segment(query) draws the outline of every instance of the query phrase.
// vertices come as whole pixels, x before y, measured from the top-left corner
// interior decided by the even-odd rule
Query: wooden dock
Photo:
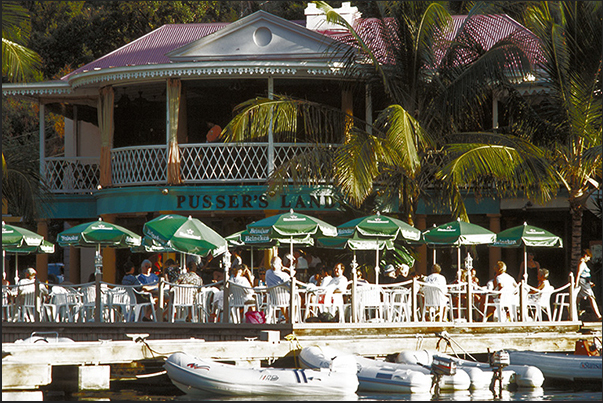
[[[419,323],[366,323],[358,324],[340,323],[254,324],[232,324],[150,323],[146,322],[110,324],[100,323],[4,323],[2,327],[3,343],[3,397],[10,398],[14,393],[25,394],[29,400],[39,400],[35,394],[44,386],[59,383],[64,388],[78,390],[99,390],[108,389],[117,369],[136,367],[137,363],[155,361],[158,367],[165,358],[174,352],[183,351],[199,357],[252,366],[269,365],[282,358],[294,356],[300,348],[313,345],[328,346],[368,357],[383,358],[404,350],[430,349],[455,354],[482,354],[503,349],[572,352],[577,340],[601,337],[602,328],[601,323],[566,322],[498,323],[451,323],[447,322]],[[34,332],[55,332],[62,337],[72,338],[77,343],[19,343],[14,341],[28,338]]]

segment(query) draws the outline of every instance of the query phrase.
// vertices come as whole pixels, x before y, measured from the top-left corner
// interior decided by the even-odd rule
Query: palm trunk
[[[571,262],[570,271],[575,271],[577,269],[581,255],[582,249],[582,231],[583,213],[581,204],[575,202],[570,200],[570,210],[572,222],[571,225]]]

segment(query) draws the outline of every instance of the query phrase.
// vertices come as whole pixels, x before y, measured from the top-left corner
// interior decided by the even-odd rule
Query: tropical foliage
[[[460,28],[455,32],[451,15],[443,4],[438,2],[378,2],[381,17],[376,25],[358,33],[325,2],[315,2],[326,14],[328,21],[346,27],[350,34],[347,43],[354,43],[360,51],[346,64],[346,72],[353,77],[359,74],[374,84],[375,99],[379,102],[378,94],[385,94],[375,122],[367,122],[329,110],[329,124],[311,125],[305,123],[325,109],[319,105],[280,97],[273,100],[259,99],[240,106],[239,114],[226,129],[233,140],[268,132],[268,125],[273,124],[272,133],[296,132],[299,120],[304,123],[303,128],[324,142],[325,127],[335,128],[347,122],[349,130],[342,130],[334,156],[321,147],[298,157],[274,172],[271,180],[272,186],[281,186],[288,176],[314,182],[320,173],[325,178],[334,178],[334,182],[356,207],[378,194],[382,210],[386,210],[397,202],[405,219],[412,223],[419,199],[430,201],[435,190],[434,207],[441,200],[445,201],[443,208],[468,221],[462,191],[467,188],[478,192],[478,196],[516,194],[519,188],[538,200],[550,198],[556,187],[554,176],[546,164],[543,153],[522,138],[511,137],[492,139],[492,145],[485,151],[491,155],[481,164],[496,169],[461,181],[455,175],[471,172],[457,160],[454,173],[440,172],[447,160],[465,151],[470,145],[462,144],[443,150],[451,143],[464,143],[493,134],[478,131],[489,126],[492,91],[513,91],[513,79],[526,76],[532,68],[523,37],[516,33],[511,34],[486,49],[471,32],[486,18],[500,17],[481,15],[481,2],[472,10]],[[385,44],[385,53],[376,54],[374,44]],[[534,186],[533,178],[539,178],[538,186]],[[324,175],[325,168],[333,171]]]

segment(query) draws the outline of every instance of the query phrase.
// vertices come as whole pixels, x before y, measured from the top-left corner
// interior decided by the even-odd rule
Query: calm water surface
[[[363,392],[348,396],[321,396],[319,400],[324,401],[601,401],[603,397],[600,387],[582,387],[576,389],[571,385],[564,385],[560,387],[548,387],[545,383],[545,387],[532,390],[524,389],[514,391],[504,390],[501,398],[495,398],[489,390],[469,391],[462,391],[451,393],[443,393],[438,396],[433,396],[429,394],[406,394]],[[109,391],[97,392],[76,393],[69,395],[64,395],[59,392],[50,393],[45,396],[45,400],[75,401],[317,401],[316,397],[305,396],[297,397],[284,396],[280,397],[231,397],[211,395],[203,396],[192,396],[184,394],[175,387],[161,383],[160,385],[143,387],[129,388],[122,386],[118,389]]]

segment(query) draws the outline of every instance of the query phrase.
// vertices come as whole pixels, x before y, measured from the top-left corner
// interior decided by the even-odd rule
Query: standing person
[[[576,274],[576,278],[578,279],[580,288],[577,298],[580,299],[589,299],[592,308],[599,321],[602,319],[592,288],[591,275],[590,269],[587,263],[592,257],[592,253],[589,249],[585,249],[580,259]],[[577,301],[577,305],[579,306],[579,301]]]
[[[531,252],[527,252],[527,277],[528,275],[527,281],[529,285],[535,288],[538,286],[538,273],[541,267],[538,261],[535,260],[535,254]],[[520,282],[524,277],[525,260],[521,262],[520,268],[520,272],[517,278],[517,282]]]
[[[293,261],[296,272],[300,281],[306,282],[308,278],[308,269],[309,267],[308,262],[305,257],[305,253],[300,249],[294,250],[294,257]]]
[[[218,125],[212,122],[208,121],[206,123],[209,130],[208,131],[206,135],[206,140],[208,143],[211,142],[215,142],[221,139],[222,137],[222,128]]]

